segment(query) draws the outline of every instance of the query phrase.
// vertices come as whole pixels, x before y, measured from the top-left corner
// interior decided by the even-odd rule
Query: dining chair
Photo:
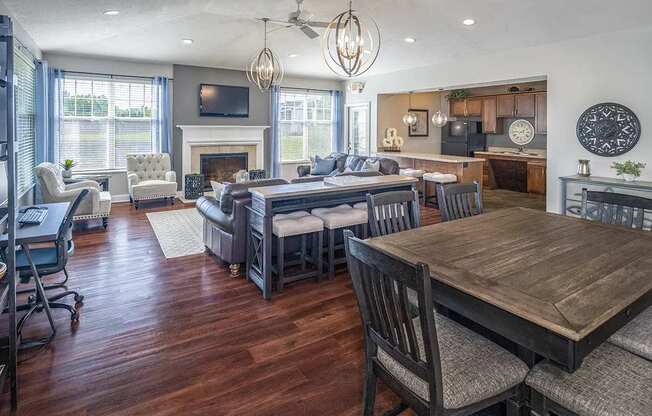
[[[367,193],[367,208],[371,234],[374,237],[395,233],[419,227],[420,225],[419,199],[417,191],[394,191],[376,194]]]
[[[631,195],[609,192],[590,191],[585,188],[582,192],[581,218],[586,219],[594,219],[605,224],[620,225],[641,230],[646,229],[644,221],[645,211],[652,211],[652,199]]]
[[[432,294],[428,266],[422,263],[413,265],[370,246],[346,229],[345,243],[348,265],[362,320],[365,343],[365,364],[363,397],[364,415],[369,416],[374,412],[377,379],[381,380],[400,397],[401,403],[387,414],[398,414],[409,407],[419,415],[442,416],[472,414],[505,400],[510,410],[515,410],[518,390],[528,371],[526,364],[503,348],[436,312]],[[408,288],[416,293],[418,314],[412,317],[407,293]]]
[[[471,184],[437,184],[437,198],[442,219],[445,222],[482,214],[483,210],[481,188],[479,183],[476,181]]]

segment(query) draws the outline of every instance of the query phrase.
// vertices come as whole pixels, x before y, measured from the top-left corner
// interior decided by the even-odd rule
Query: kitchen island
[[[475,181],[483,185],[483,168],[485,160],[481,158],[445,155],[429,153],[407,152],[376,152],[375,156],[388,158],[396,160],[401,168],[411,168],[423,170],[427,172],[435,172],[455,174],[459,183],[471,183]],[[433,190],[428,193],[434,195]]]

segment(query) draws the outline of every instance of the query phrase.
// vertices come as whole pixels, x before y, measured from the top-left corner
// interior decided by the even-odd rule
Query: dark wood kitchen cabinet
[[[449,103],[449,111],[451,116],[458,117],[462,117],[466,116],[466,100],[451,100]]]
[[[498,134],[497,106],[497,101],[496,97],[485,97],[482,101],[482,125],[483,133]]]
[[[497,117],[502,118],[509,118],[514,117],[515,105],[515,95],[497,95]]]
[[[535,94],[517,94],[516,97],[516,106],[515,113],[517,117],[531,118],[535,116]]]
[[[536,106],[535,125],[535,129],[537,134],[547,134],[547,93],[536,93]]]
[[[468,98],[466,101],[466,116],[481,116],[482,112],[482,107],[483,99],[481,98]]]
[[[545,195],[546,193],[546,161],[528,161],[527,166],[527,191],[530,193]]]

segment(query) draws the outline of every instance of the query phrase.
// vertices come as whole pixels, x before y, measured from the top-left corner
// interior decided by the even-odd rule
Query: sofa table
[[[275,214],[284,213],[321,207],[330,207],[342,204],[353,204],[365,201],[367,193],[373,194],[390,191],[409,190],[415,190],[417,179],[410,177],[395,175],[368,177],[358,177],[336,185],[321,182],[311,182],[253,188],[250,189],[252,204],[248,207],[247,242],[247,253],[246,272],[247,278],[253,282],[261,289],[264,299],[270,299],[272,290],[272,218]]]
[[[89,174],[85,175],[80,173],[79,175],[74,175],[69,178],[63,178],[64,183],[68,184],[73,183],[79,182],[85,180],[91,180],[97,182],[100,187],[102,191],[108,192],[110,187],[110,175],[96,174]]]

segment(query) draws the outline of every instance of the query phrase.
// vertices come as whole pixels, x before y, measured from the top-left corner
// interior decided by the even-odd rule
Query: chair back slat
[[[636,229],[649,231],[651,227],[645,228],[645,217],[646,211],[652,211],[652,199],[631,195],[609,192],[589,191],[583,188],[582,193],[582,200],[581,217],[584,219],[593,219],[605,224],[618,225]]]
[[[382,349],[384,353],[429,384],[431,406],[443,409],[443,397],[440,359],[435,322],[435,306],[432,299],[430,277],[427,265],[420,263],[415,266],[371,246],[355,237],[350,230],[344,230],[344,238],[348,266],[361,314],[365,339],[365,347],[368,358],[377,365],[383,366],[377,359],[378,348]],[[416,292],[416,299],[411,306],[407,290]],[[417,315],[413,315],[415,308]]]
[[[437,198],[442,218],[442,221],[449,221],[469,217],[475,215],[482,214],[483,210],[481,190],[480,186],[477,181],[472,184],[437,184]]]
[[[379,194],[367,194],[368,217],[372,236],[380,236],[408,230],[420,226],[418,198],[416,191],[394,191]]]

